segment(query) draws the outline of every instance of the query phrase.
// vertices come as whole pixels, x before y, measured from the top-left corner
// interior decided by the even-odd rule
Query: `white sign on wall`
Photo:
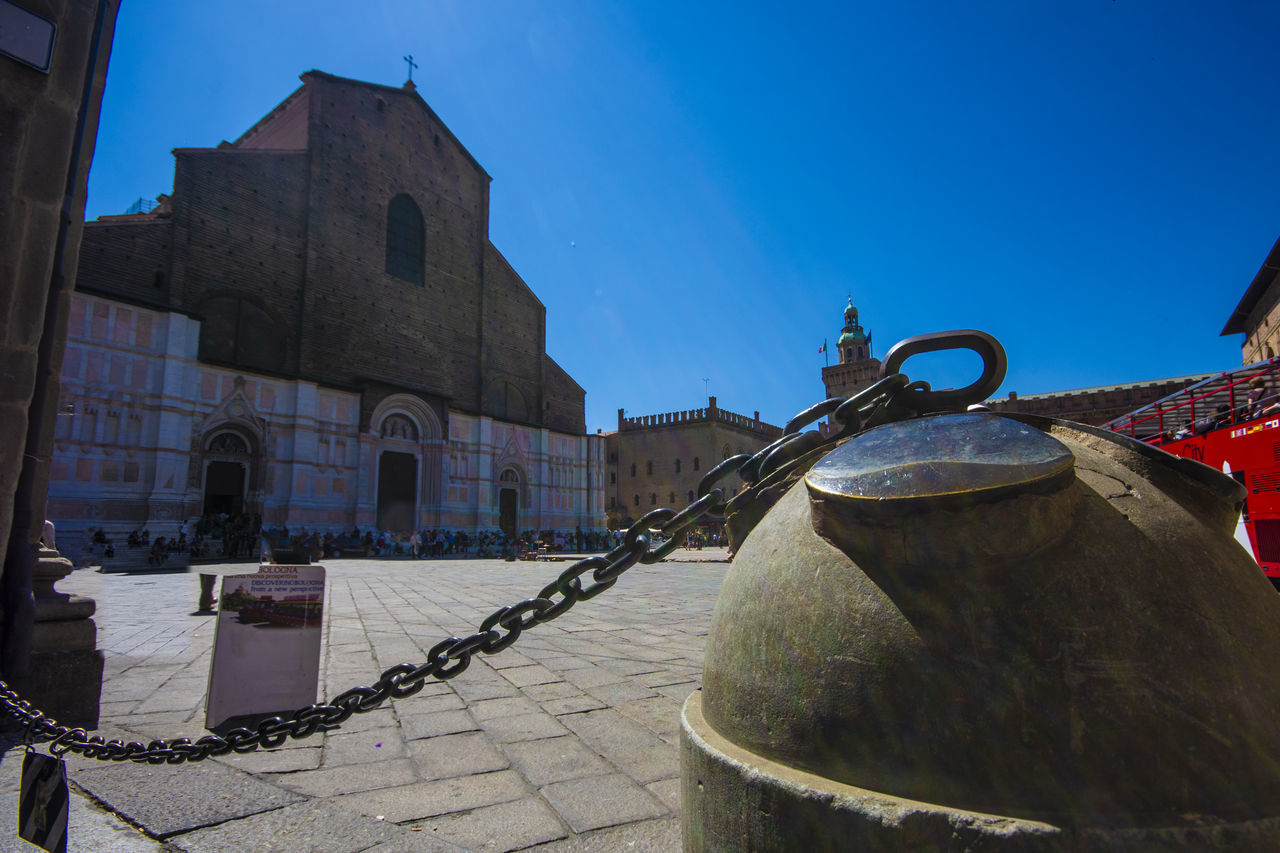
[[[223,576],[220,595],[206,711],[206,728],[213,729],[233,717],[291,711],[315,703],[318,681],[325,578],[323,566],[262,564],[256,574]]]

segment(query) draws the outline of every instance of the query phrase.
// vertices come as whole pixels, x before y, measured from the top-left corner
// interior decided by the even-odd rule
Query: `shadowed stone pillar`
[[[70,566],[55,553],[40,550],[69,305],[77,268],[88,170],[92,155],[118,0],[15,0],[0,34],[7,55],[0,55],[0,280],[0,399],[0,633],[0,672],[35,705],[59,708],[60,722],[96,723],[101,664],[92,650],[94,644],[93,603],[61,596],[51,588]],[[43,33],[49,37],[34,50],[22,34]]]

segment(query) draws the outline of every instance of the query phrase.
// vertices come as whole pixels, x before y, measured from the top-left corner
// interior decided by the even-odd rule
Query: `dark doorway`
[[[243,463],[223,461],[211,461],[206,469],[203,514],[215,514],[224,513],[232,515],[242,512],[246,469]]]
[[[385,530],[408,533],[416,528],[414,519],[416,480],[416,460],[413,454],[387,451],[383,453],[379,460],[377,511],[377,525],[380,530]]]
[[[509,488],[502,488],[499,494],[499,508],[500,512],[499,525],[500,529],[509,536],[514,538],[516,534],[518,510],[518,490]]]

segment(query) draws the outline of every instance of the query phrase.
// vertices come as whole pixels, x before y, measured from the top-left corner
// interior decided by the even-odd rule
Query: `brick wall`
[[[457,407],[474,410],[480,405],[476,386],[481,273],[487,238],[488,177],[414,92],[349,82],[313,72],[303,76],[311,88],[309,133],[312,155],[307,213],[309,237],[304,313],[315,324],[303,330],[301,373],[350,384],[368,378],[449,398]],[[418,285],[385,273],[388,203],[399,194],[409,195],[424,216],[426,235],[424,281]]]
[[[234,150],[180,149],[177,153],[173,202],[173,249],[170,294],[171,307],[202,319],[201,357],[232,365],[297,374],[299,311],[306,244],[305,219],[307,167],[306,154]]]
[[[161,308],[170,307],[169,284],[169,264],[172,235],[172,222],[169,217],[114,217],[111,221],[86,223],[81,248],[81,269],[76,282],[77,289],[93,293],[104,293],[136,303]]]

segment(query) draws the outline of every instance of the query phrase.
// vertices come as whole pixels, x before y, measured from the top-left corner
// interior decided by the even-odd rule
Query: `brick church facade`
[[[206,149],[177,149],[173,191],[152,212],[105,217],[86,225],[67,338],[48,514],[64,529],[151,527],[153,535],[170,533],[184,520],[209,512],[260,514],[264,525],[339,531],[352,529],[587,529],[603,527],[603,438],[585,435],[584,392],[545,352],[545,307],[487,238],[490,177],[408,83],[399,89],[309,71],[296,91],[235,141]]]

